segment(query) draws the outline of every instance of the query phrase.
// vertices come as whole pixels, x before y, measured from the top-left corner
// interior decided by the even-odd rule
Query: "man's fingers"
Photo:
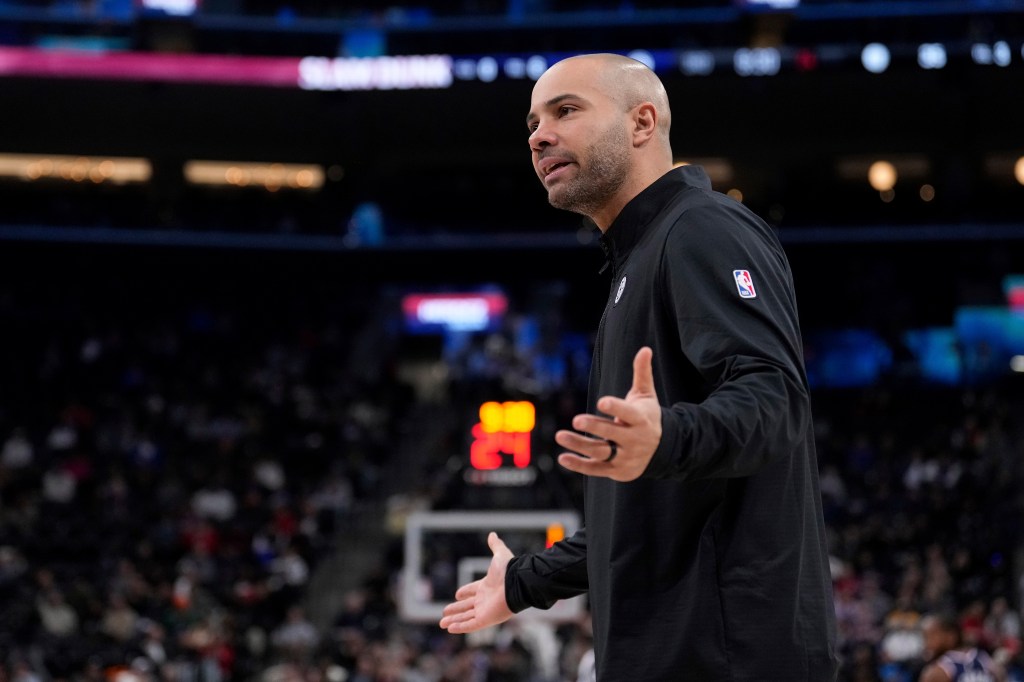
[[[459,588],[458,589],[455,595],[456,600],[460,602],[464,600],[470,599],[476,595],[480,581],[475,581],[464,585]]]
[[[558,430],[555,435],[555,439],[558,444],[567,449],[580,452],[591,448],[604,441],[568,430]]]
[[[444,616],[440,622],[441,627],[447,627],[456,623],[464,623],[475,618],[475,612],[472,610],[462,612]]]
[[[468,601],[456,601],[445,606],[443,610],[443,615],[446,617],[453,617],[466,612],[473,608],[472,602]]]
[[[595,475],[599,473],[608,471],[611,465],[600,460],[584,457],[571,453],[562,453],[558,458],[558,463],[565,468],[576,473],[587,475]]]
[[[606,459],[610,453],[609,439],[617,442],[614,433],[610,432],[607,439],[599,432],[595,434],[603,437],[594,438],[566,430],[556,432],[555,439],[557,443],[568,450],[597,459]]]
[[[475,618],[466,621],[454,622],[441,626],[444,628],[451,634],[465,634],[476,630],[480,627]]]
[[[650,347],[644,346],[637,353],[634,358],[633,365],[633,383],[630,391],[630,395],[655,395],[655,389],[653,373],[653,352]]]
[[[602,433],[601,429],[613,436],[615,429],[625,426],[634,425],[642,421],[644,413],[638,406],[628,400],[611,396],[604,396],[597,402],[597,408],[602,412],[614,418],[614,421],[593,415],[584,414],[576,416],[573,421],[574,428],[606,437],[606,433]]]

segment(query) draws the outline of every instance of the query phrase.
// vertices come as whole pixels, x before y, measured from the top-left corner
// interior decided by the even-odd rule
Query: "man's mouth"
[[[544,164],[541,167],[541,173],[543,181],[546,183],[557,178],[564,173],[565,169],[572,165],[572,162],[567,160],[560,160]]]

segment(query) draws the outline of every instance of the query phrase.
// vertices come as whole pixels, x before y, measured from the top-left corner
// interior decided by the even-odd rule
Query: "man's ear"
[[[658,118],[658,113],[653,103],[649,102],[645,102],[640,104],[635,108],[633,116],[633,142],[634,146],[639,147],[647,143],[654,135],[656,131]]]

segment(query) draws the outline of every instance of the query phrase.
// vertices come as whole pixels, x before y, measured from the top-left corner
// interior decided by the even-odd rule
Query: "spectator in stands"
[[[313,625],[306,619],[303,609],[298,606],[293,606],[288,609],[285,621],[278,626],[271,634],[271,642],[288,660],[305,661],[313,652],[319,641],[319,634]]]
[[[75,610],[67,603],[61,590],[56,587],[50,587],[39,598],[37,602],[38,613],[43,630],[48,634],[57,638],[66,638],[77,634],[79,629],[79,618]]]
[[[1002,649],[1013,656],[1021,651],[1021,618],[1010,606],[1006,596],[1000,596],[993,599],[984,622],[983,631],[983,639],[992,649]]]
[[[138,615],[121,593],[115,592],[110,595],[108,603],[103,613],[100,630],[105,634],[122,644],[126,644],[135,637],[137,633]]]
[[[925,655],[929,663],[921,673],[920,682],[1004,682],[1005,672],[985,651],[964,644],[960,625],[955,616],[939,614],[929,614],[922,620],[922,628],[925,645]]]

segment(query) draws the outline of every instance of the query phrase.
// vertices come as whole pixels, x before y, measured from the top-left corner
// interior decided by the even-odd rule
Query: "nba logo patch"
[[[734,270],[733,273],[740,298],[750,299],[756,298],[756,291],[750,274],[748,270]]]

